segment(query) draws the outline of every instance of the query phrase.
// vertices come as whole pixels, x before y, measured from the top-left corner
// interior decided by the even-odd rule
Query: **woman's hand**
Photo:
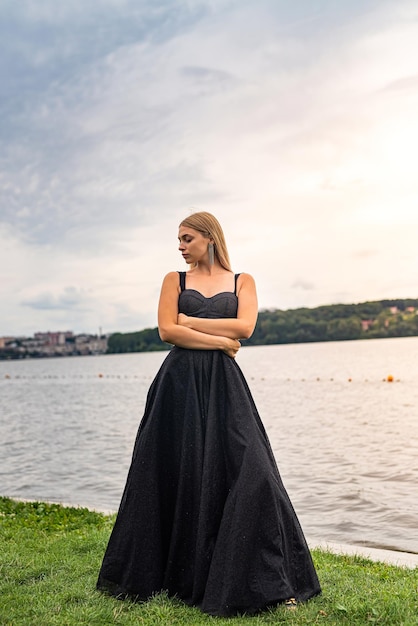
[[[187,327],[188,327],[188,317],[186,314],[180,313],[179,312],[177,319],[177,323],[182,326]]]
[[[221,350],[234,359],[238,351],[241,346],[240,342],[236,339],[232,339],[227,337],[219,337],[223,344]],[[183,313],[179,313],[177,317],[177,324],[186,328],[192,328],[192,318]]]
[[[236,355],[241,346],[240,342],[236,339],[225,338],[225,345],[222,349],[226,354],[232,358],[235,358]]]

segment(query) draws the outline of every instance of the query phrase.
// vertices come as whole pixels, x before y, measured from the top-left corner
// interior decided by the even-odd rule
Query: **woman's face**
[[[179,242],[179,249],[183,257],[188,264],[196,263],[207,258],[208,252],[208,244],[211,240],[209,238],[205,237],[199,232],[187,226],[180,226],[178,236]]]

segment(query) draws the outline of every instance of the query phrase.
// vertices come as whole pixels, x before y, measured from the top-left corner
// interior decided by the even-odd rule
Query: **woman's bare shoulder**
[[[178,281],[179,279],[179,272],[177,271],[169,271],[164,277],[163,282],[171,282]]]
[[[239,273],[237,281],[237,295],[241,294],[245,292],[256,294],[256,285],[254,279],[252,275],[247,273]]]
[[[238,281],[242,284],[246,283],[249,284],[256,284],[252,275],[248,273],[243,272],[238,274]]]
[[[171,271],[166,274],[162,282],[162,290],[180,289],[180,281],[179,272],[177,271]]]

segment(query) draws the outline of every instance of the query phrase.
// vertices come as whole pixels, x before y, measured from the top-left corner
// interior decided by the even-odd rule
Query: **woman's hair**
[[[232,271],[227,248],[223,231],[219,221],[211,214],[207,212],[195,212],[180,222],[180,226],[185,226],[193,229],[201,233],[204,237],[213,239],[214,245],[214,253],[220,264],[225,270]]]

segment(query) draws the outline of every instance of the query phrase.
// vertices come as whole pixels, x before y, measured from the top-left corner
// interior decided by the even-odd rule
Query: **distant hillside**
[[[126,333],[116,333],[111,335],[108,339],[108,346],[107,353],[125,353],[149,351],[165,350],[171,347],[170,345],[162,342],[159,336],[158,328],[149,328],[141,331]]]
[[[368,302],[357,304],[341,304],[322,306],[314,308],[303,308],[287,310],[265,310],[260,312],[256,328],[252,337],[244,343],[252,345],[314,342],[409,336],[418,335],[418,299],[397,299]]]
[[[285,310],[273,309],[260,311],[255,331],[249,340],[243,341],[243,345],[257,345],[347,340],[410,336],[418,336],[418,299],[394,299],[351,304],[341,304],[322,306],[314,308],[302,308]],[[160,340],[157,327],[130,333],[116,333],[110,336],[108,342],[108,353],[119,353],[164,350],[170,346]]]

